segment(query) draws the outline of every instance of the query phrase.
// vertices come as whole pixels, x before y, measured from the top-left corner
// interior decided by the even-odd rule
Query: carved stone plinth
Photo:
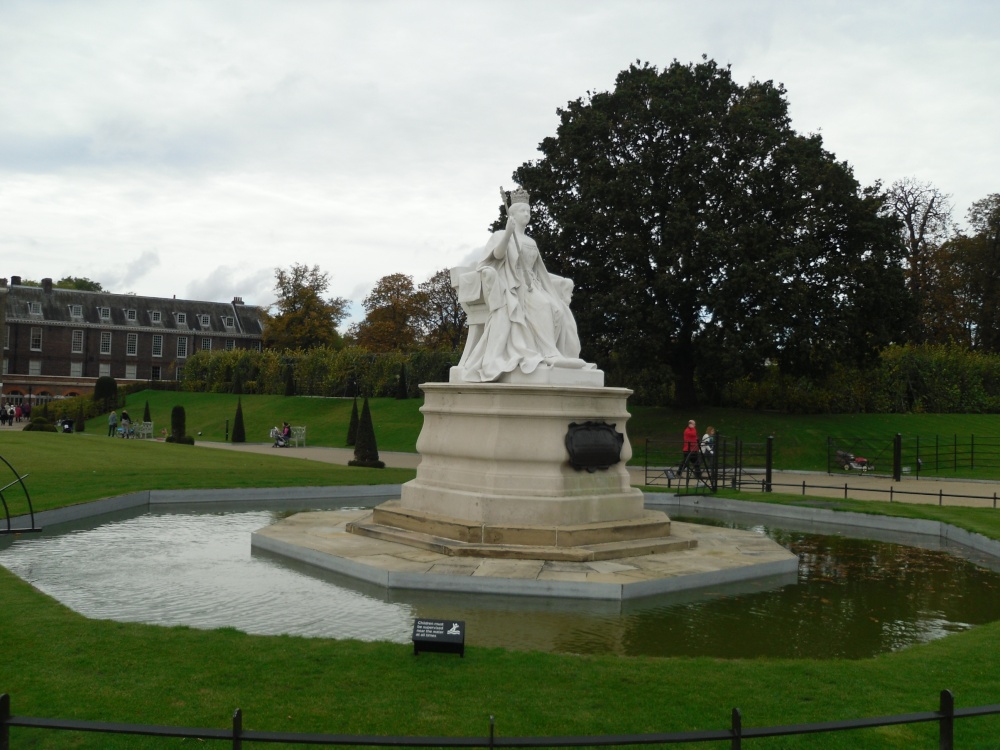
[[[626,435],[619,462],[605,470],[591,472],[576,470],[570,464],[565,440],[570,424],[591,421],[613,424],[623,435],[629,415],[626,409],[627,389],[489,384],[428,383],[421,386],[425,394],[424,423],[416,447],[421,456],[416,479],[403,485],[400,505],[403,510],[414,510],[476,523],[511,526],[574,525],[631,519],[643,516],[643,494],[630,486],[626,463],[633,453]]]

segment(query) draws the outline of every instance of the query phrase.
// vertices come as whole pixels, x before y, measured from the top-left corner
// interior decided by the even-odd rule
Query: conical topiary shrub
[[[239,398],[234,420],[231,443],[245,443],[246,439],[244,421],[241,402]]]
[[[355,459],[348,462],[350,466],[369,468],[384,468],[385,464],[379,459],[374,430],[367,396],[364,401],[358,427],[357,442],[355,448]]]
[[[355,395],[353,402],[346,443],[347,446],[353,446],[356,444],[357,438],[359,419],[359,415],[357,403],[357,398]]]
[[[82,399],[79,404],[76,419],[74,425],[74,431],[79,432],[84,432],[86,419],[85,412]]]
[[[194,441],[193,437],[186,435],[186,414],[183,406],[175,405],[171,412],[171,433],[166,437],[166,442],[180,443],[193,445]]]
[[[147,400],[144,407],[143,420],[145,422],[151,422],[151,415],[148,400]]]

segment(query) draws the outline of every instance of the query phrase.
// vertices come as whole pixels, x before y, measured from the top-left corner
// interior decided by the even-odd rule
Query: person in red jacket
[[[696,422],[693,419],[688,422],[683,434],[683,460],[680,468],[681,472],[687,467],[693,470],[696,476],[700,479],[701,475],[700,454],[699,438],[696,426]]]

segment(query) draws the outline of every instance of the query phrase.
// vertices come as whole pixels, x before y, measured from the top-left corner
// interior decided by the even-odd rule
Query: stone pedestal
[[[626,464],[632,453],[625,428],[629,415],[626,409],[627,389],[494,384],[431,383],[420,386],[425,393],[424,422],[416,447],[421,456],[416,479],[402,486],[401,509],[425,512],[470,522],[508,526],[531,525],[565,526],[635,519],[643,515],[643,493],[630,486]],[[571,423],[606,422],[626,435],[618,463],[605,470],[585,471],[571,467],[565,439]]]

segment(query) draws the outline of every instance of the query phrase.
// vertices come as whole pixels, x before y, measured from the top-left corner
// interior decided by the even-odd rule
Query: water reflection
[[[923,549],[889,541],[853,539],[816,529],[774,528],[773,521],[721,515],[677,519],[754,528],[800,555],[799,576],[777,578],[624,602],[590,601],[387,590],[250,549],[250,533],[287,515],[288,510],[227,510],[221,513],[187,509],[182,512],[126,513],[18,539],[0,550],[0,564],[87,617],[206,628],[233,627],[249,632],[408,642],[413,617],[465,619],[468,646],[496,646],[566,653],[614,653],[624,655],[702,655],[718,657],[868,657],[1000,619],[999,575],[939,549]]]

